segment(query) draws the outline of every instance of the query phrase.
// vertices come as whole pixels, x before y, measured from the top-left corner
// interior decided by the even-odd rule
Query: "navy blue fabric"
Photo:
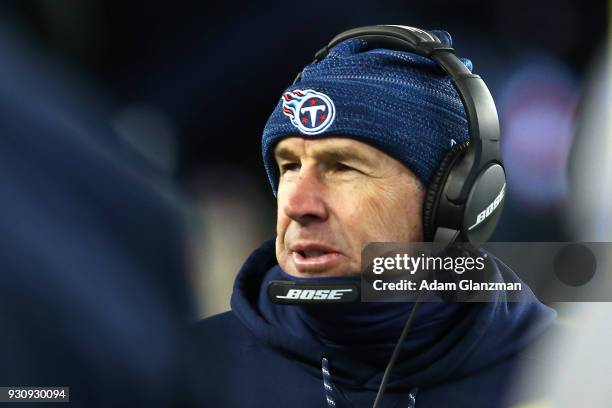
[[[342,345],[342,338],[322,339],[304,325],[303,315],[296,312],[275,310],[261,298],[262,285],[278,272],[273,241],[269,241],[251,255],[237,277],[232,298],[232,311],[203,320],[196,327],[196,334],[202,347],[201,365],[210,369],[210,379],[203,385],[205,393],[211,397],[211,404],[229,407],[247,406],[260,407],[270,406],[321,407],[327,406],[321,370],[322,359],[326,357],[335,393],[337,407],[371,406],[387,362],[371,355],[383,356],[389,351],[385,339],[377,340],[378,334],[368,333],[374,344],[356,340]],[[386,407],[407,407],[411,389],[418,388],[416,407],[494,407],[521,400],[526,396],[507,392],[512,381],[512,373],[524,363],[521,352],[553,327],[557,312],[538,302],[530,293],[523,302],[508,302],[501,296],[491,303],[475,303],[460,305],[447,317],[452,321],[441,324],[442,330],[434,336],[429,330],[420,331],[416,327],[426,327],[431,311],[426,308],[417,312],[417,324],[408,337],[406,349],[401,353],[382,405]],[[514,275],[505,265],[498,263],[500,276]],[[365,335],[360,326],[351,329],[355,336]],[[381,333],[385,338],[387,331],[396,331],[392,322]],[[423,344],[419,344],[420,333],[425,333]],[[336,318],[343,313],[329,310]],[[386,346],[377,349],[376,341]],[[430,316],[435,323],[436,312]],[[288,322],[278,320],[287,316]],[[412,350],[409,344],[418,344]],[[370,320],[375,313],[366,315]]]
[[[0,60],[8,62],[0,66],[0,232],[0,386],[70,386],[70,404],[0,404],[4,407],[52,406],[59,407],[180,407],[203,406],[193,385],[198,382],[189,335],[195,313],[188,284],[185,254],[186,241],[180,211],[159,192],[162,187],[170,196],[170,183],[135,160],[105,124],[107,120],[91,104],[84,87],[76,89],[63,80],[76,83],[72,71],[51,69],[46,60],[35,57],[0,26]]]
[[[360,282],[359,277],[298,278],[288,275],[277,264],[267,272],[263,280],[257,307],[264,320],[273,326],[282,328],[299,338],[309,339],[331,348],[340,348],[374,364],[381,361],[388,361],[409,314],[414,304],[406,302],[337,304],[332,307],[328,305],[313,305],[293,306],[281,305],[270,302],[265,289],[271,280],[294,280],[314,283],[319,282],[348,280]],[[420,311],[411,328],[411,335],[404,344],[403,353],[415,353],[438,341],[457,321],[461,321],[470,306],[460,303],[451,303],[435,302],[422,304]]]
[[[324,60],[310,64],[304,69],[301,81],[287,88],[285,92],[312,90],[327,95],[335,107],[335,116],[329,127],[315,134],[307,134],[297,127],[283,111],[283,96],[279,101],[264,128],[262,140],[262,151],[265,168],[272,188],[276,194],[279,174],[273,155],[274,146],[284,138],[294,136],[317,138],[332,136],[341,136],[353,138],[376,147],[405,164],[427,186],[439,164],[451,147],[453,139],[456,143],[468,141],[469,136],[466,113],[458,93],[452,84],[449,76],[432,60],[411,53],[382,49],[368,49],[365,40],[353,39],[344,42],[333,48]],[[449,33],[436,32],[444,44],[451,46],[452,42]],[[470,71],[473,67],[469,60],[461,59]]]

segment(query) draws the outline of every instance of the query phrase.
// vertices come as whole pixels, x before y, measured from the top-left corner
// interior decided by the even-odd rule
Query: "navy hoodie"
[[[209,373],[201,385],[210,406],[229,407],[365,407],[372,406],[386,366],[412,305],[408,303],[364,303],[339,305],[291,306],[271,304],[265,294],[267,281],[289,277],[277,266],[273,240],[265,243],[249,257],[236,278],[231,303],[232,310],[203,320],[196,325],[196,334],[202,351],[201,366]],[[381,407],[489,407],[510,406],[531,397],[511,388],[513,375],[526,363],[533,363],[522,351],[554,326],[556,312],[538,301],[529,291],[522,302],[506,302],[502,293],[491,303],[424,303],[418,310],[388,384]],[[496,263],[501,279],[517,276],[500,262]]]

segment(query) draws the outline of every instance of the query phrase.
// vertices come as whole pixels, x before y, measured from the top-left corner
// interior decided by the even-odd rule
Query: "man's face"
[[[299,277],[330,276],[340,276],[360,273],[361,251],[366,244],[372,242],[410,242],[422,240],[422,206],[425,192],[421,183],[409,169],[398,161],[375,148],[355,140],[339,137],[309,140],[298,137],[291,137],[281,141],[275,148],[275,157],[281,173],[277,197],[278,201],[276,255],[280,266],[288,274]]]

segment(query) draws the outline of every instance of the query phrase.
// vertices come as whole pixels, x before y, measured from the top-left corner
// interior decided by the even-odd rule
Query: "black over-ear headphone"
[[[338,34],[324,47],[315,54],[315,61],[321,61],[333,47],[349,39],[358,38],[366,41],[368,49],[383,48],[414,53],[431,59],[440,65],[449,75],[462,100],[468,119],[470,141],[453,146],[440,165],[430,182],[424,203],[423,216],[424,237],[426,241],[447,242],[459,239],[478,244],[487,241],[493,232],[500,216],[504,198],[506,182],[500,151],[500,133],[497,113],[493,99],[483,80],[477,75],[471,73],[455,54],[454,49],[446,46],[431,32],[409,26],[378,25],[354,28]],[[294,84],[301,80],[301,72],[295,79]]]

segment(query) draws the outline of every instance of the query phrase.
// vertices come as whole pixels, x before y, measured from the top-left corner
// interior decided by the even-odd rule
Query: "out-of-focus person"
[[[0,370],[0,386],[21,387],[70,387],[70,406],[89,407],[146,407],[193,406],[195,392],[191,385],[195,380],[188,329],[193,313],[187,282],[185,259],[185,237],[182,230],[180,213],[164,199],[141,163],[112,134],[95,108],[96,100],[68,84],[71,78],[62,75],[44,59],[18,42],[5,41],[0,48],[0,119],[2,131],[0,139]]]

